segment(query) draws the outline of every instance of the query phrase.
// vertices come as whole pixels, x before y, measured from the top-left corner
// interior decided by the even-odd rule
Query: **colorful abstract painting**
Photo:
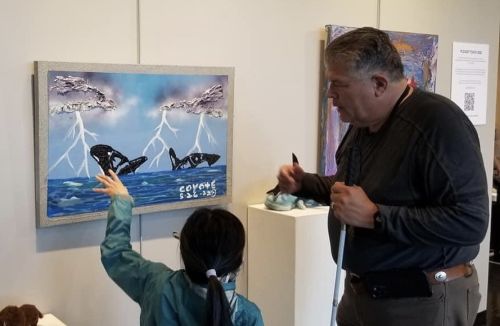
[[[409,84],[427,91],[435,92],[436,80],[438,39],[438,35],[385,31],[388,35],[401,56],[404,67],[404,72]],[[326,93],[329,85],[325,85],[322,97],[322,104],[320,118],[320,128],[321,132],[320,141],[320,173],[326,175],[332,175],[336,173],[335,153],[344,135],[348,128],[348,124],[340,121],[338,113],[330,99],[328,99]],[[334,25],[326,25],[327,45],[336,38],[344,33],[354,29],[354,27],[349,27]]]
[[[46,226],[91,220],[105,217],[109,201],[107,197],[92,191],[98,184],[94,175],[112,170],[118,174],[135,200],[135,214],[206,205],[228,203],[231,193],[232,113],[234,68],[184,67],[63,63],[51,62],[35,62],[36,92],[35,133],[37,169],[37,226]]]

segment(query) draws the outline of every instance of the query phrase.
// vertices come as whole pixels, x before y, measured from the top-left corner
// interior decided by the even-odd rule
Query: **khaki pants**
[[[476,316],[481,296],[479,292],[477,273],[474,267],[472,276],[459,278],[450,282],[432,285],[432,297],[416,298],[381,299],[372,299],[367,292],[356,294],[352,289],[349,276],[346,277],[344,294],[338,306],[337,326],[472,326]]]

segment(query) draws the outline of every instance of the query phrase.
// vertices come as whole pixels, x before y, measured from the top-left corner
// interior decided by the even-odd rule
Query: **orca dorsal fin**
[[[178,169],[181,162],[180,161],[177,157],[175,152],[173,148],[171,147],[170,146],[169,153],[169,154],[172,166],[172,170],[176,170]]]

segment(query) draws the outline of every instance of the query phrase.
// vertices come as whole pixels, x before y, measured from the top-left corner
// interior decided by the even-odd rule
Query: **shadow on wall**
[[[106,225],[106,220],[99,220],[79,223],[54,226],[53,227],[39,228],[36,231],[36,240],[37,252],[43,252],[67,249],[76,248],[99,246],[104,238]],[[138,235],[137,219],[134,219],[132,226],[132,241],[137,241]]]
[[[106,219],[70,224],[60,225],[43,228],[36,229],[36,240],[37,252],[44,252],[76,248],[99,246],[104,239],[106,226]],[[171,238],[174,231],[179,232],[182,228],[186,219],[193,210],[191,209],[183,209],[183,210],[145,214],[142,217],[142,236],[143,240],[148,240],[162,238]],[[140,230],[141,228],[138,217],[134,215],[131,228],[131,238],[132,242],[136,242],[140,240]]]

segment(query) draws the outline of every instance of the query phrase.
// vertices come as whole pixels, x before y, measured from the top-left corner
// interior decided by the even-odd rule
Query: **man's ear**
[[[371,78],[372,83],[374,92],[374,95],[377,97],[381,96],[386,90],[388,85],[388,80],[385,75],[379,74],[374,74]]]

